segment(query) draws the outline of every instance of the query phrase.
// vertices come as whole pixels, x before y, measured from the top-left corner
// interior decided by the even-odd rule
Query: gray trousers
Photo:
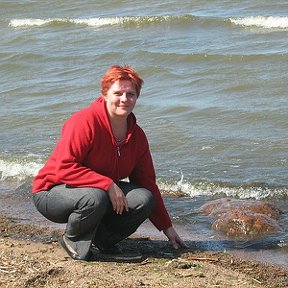
[[[54,186],[51,190],[38,192],[33,195],[33,201],[38,211],[45,217],[53,222],[60,223],[67,223],[64,236],[68,239],[70,244],[83,260],[89,253],[92,242],[103,249],[108,248],[126,238],[137,230],[138,227],[149,217],[155,206],[155,202],[152,193],[146,189],[126,182],[120,182],[119,186],[127,197],[129,211],[119,215],[114,212],[110,200],[106,191],[95,188],[72,188],[66,185],[60,185]]]

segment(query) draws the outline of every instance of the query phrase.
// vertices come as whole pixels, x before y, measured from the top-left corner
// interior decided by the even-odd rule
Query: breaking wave
[[[220,196],[236,198],[243,199],[250,199],[250,198],[258,200],[269,199],[280,199],[288,197],[288,187],[270,187],[267,185],[258,183],[238,185],[232,185],[228,183],[216,182],[196,182],[192,183],[190,180],[185,181],[182,174],[181,179],[173,183],[169,183],[163,180],[158,183],[160,189],[168,193],[173,195],[173,194],[191,197],[207,197]]]
[[[269,16],[249,16],[251,17],[230,18],[231,23],[242,26],[249,27],[256,27],[268,29],[287,29],[288,27],[288,17],[283,17],[277,16],[279,17]]]
[[[12,161],[0,160],[0,177],[1,181],[9,180],[24,181],[30,177],[32,177],[36,175],[39,170],[43,165],[32,161],[19,160],[19,161],[16,160]]]
[[[14,19],[9,22],[9,27],[19,27],[38,26],[42,26],[54,24],[71,24],[84,25],[92,27],[98,27],[116,25],[143,25],[153,23],[157,23],[178,21],[182,22],[183,21],[193,21],[196,17],[189,15],[183,15],[179,16],[135,16],[113,17],[108,17],[100,18],[102,17],[88,18],[83,19],[79,18],[74,19],[72,18],[60,18],[38,19],[31,18],[21,19]]]
[[[107,17],[77,18],[57,18],[39,19],[35,18],[13,19],[9,21],[9,26],[14,28],[21,27],[43,26],[52,25],[82,25],[90,27],[99,27],[119,25],[135,27],[161,23],[178,24],[191,24],[195,21],[204,24],[204,23],[212,25],[227,25],[227,23],[237,25],[244,27],[256,27],[266,29],[288,29],[288,17],[280,16],[255,16],[231,18],[226,19],[209,17],[201,17],[187,14],[188,15],[147,16],[129,16]]]

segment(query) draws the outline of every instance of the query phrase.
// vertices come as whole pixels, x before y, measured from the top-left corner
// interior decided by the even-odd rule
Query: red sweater
[[[119,146],[114,139],[105,103],[101,96],[87,108],[81,110],[73,114],[64,124],[61,136],[52,154],[44,166],[38,173],[33,182],[33,193],[49,189],[58,184],[67,184],[76,187],[90,187],[99,188],[107,191],[110,185],[114,182],[117,184],[120,180],[128,177],[130,182],[145,188],[152,192],[156,201],[156,207],[150,217],[151,222],[160,230],[166,229],[172,225],[169,215],[164,205],[162,197],[156,183],[155,172],[147,139],[145,134],[141,128],[137,125],[135,116],[132,112],[128,117],[128,130],[125,142]]]

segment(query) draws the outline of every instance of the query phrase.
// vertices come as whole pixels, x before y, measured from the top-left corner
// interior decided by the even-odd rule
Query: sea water
[[[137,120],[148,136],[160,188],[171,193],[180,192],[184,198],[165,197],[165,201],[175,224],[186,239],[204,241],[216,239],[226,240],[211,230],[209,220],[197,211],[201,205],[214,198],[225,197],[266,200],[279,206],[285,213],[280,221],[285,233],[262,241],[257,247],[269,253],[268,261],[288,266],[287,241],[288,165],[287,161],[288,139],[288,102],[287,98],[288,84],[288,3],[284,1],[151,1],[80,1],[46,1],[13,0],[0,2],[0,29],[1,33],[0,50],[0,184],[1,212],[19,216],[29,222],[43,221],[31,203],[31,182],[33,177],[46,161],[58,139],[63,122],[74,112],[88,105],[100,95],[100,79],[110,65],[130,64],[143,77],[145,82],[135,110]],[[273,250],[266,248],[270,242]]]

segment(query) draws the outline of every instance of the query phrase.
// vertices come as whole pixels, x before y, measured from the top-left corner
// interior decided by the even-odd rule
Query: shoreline
[[[174,226],[179,234],[185,242],[189,244],[192,251],[213,252],[225,252],[230,255],[235,256],[241,259],[256,261],[265,264],[277,265],[280,267],[288,269],[287,254],[288,251],[285,246],[287,246],[287,235],[278,235],[275,239],[274,235],[265,238],[263,241],[258,239],[247,241],[232,239],[205,229],[210,227],[201,224],[202,219],[197,219],[201,222],[194,224],[192,217],[189,222],[193,224],[187,226],[180,222],[175,221]],[[24,223],[29,227],[34,226],[39,228],[39,235],[43,235],[44,229],[49,230],[48,234],[55,234],[57,230],[64,229],[65,224],[59,224],[51,222],[41,215],[35,208],[31,200],[31,194],[29,189],[25,189],[20,195],[20,199],[17,194],[2,195],[0,198],[4,201],[0,201],[0,215],[13,218],[17,223],[21,224],[20,229],[16,229],[17,233],[16,238],[22,233],[23,236]],[[160,232],[148,220],[143,223],[133,235],[135,237],[148,238],[165,242],[167,239],[164,234]],[[177,195],[172,196],[174,201],[170,201],[170,193],[168,194],[163,191],[167,205],[171,204],[182,205],[178,200]],[[207,202],[200,200],[197,204],[188,202],[189,206],[193,211],[199,206]],[[35,234],[33,240],[40,241],[44,240]],[[49,236],[47,236],[45,241],[49,241]],[[280,248],[282,242],[285,248]],[[28,235],[25,239],[31,240]],[[173,212],[175,208],[171,207],[170,208]],[[281,224],[285,227],[285,221]],[[287,214],[287,208],[285,210]]]
[[[28,224],[19,224],[15,219],[0,215],[1,228],[0,233],[1,264],[0,271],[0,287],[6,288],[15,287],[150,287],[267,287],[288,287],[288,269],[274,265],[266,264],[244,259],[224,252],[204,252],[188,250],[172,251],[167,241],[136,235],[120,243],[124,251],[138,250],[144,256],[140,263],[107,262],[103,261],[89,262],[72,260],[61,247],[57,241],[63,230],[49,227],[43,228]]]

